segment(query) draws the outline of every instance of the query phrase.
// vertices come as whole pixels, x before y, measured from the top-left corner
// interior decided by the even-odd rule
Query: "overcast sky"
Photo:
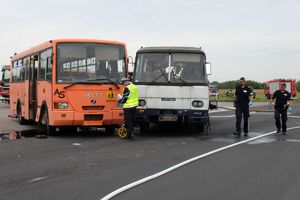
[[[248,1],[236,0],[154,0],[32,0],[0,0],[0,65],[9,64],[9,57],[15,52],[19,52],[47,40],[58,38],[84,38],[107,39],[127,42],[129,55],[134,56],[136,51],[142,46],[153,46],[162,45],[202,47],[207,54],[207,58],[212,64],[213,74],[209,79],[221,81],[235,79],[244,76],[249,79],[261,81],[277,78],[293,78],[300,79],[300,0],[254,0]]]

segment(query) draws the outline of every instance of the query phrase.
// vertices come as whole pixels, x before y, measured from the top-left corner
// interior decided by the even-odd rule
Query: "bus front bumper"
[[[174,110],[154,109],[137,109],[136,115],[137,121],[141,121],[146,122],[144,121],[151,122],[160,122],[165,121],[163,122],[172,121],[178,121],[180,120],[189,123],[202,123],[204,124],[208,122],[209,115],[207,110],[190,110],[178,109]],[[162,120],[166,115],[166,120]]]
[[[105,112],[88,112],[66,111],[60,111],[54,110],[51,114],[49,113],[50,118],[49,119],[49,124],[53,126],[94,126],[96,127],[101,126],[105,126],[114,125],[119,126],[123,124],[124,123],[123,110],[119,109],[117,110],[113,110]]]

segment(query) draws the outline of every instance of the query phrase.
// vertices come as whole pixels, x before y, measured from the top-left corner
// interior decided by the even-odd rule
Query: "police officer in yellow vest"
[[[119,101],[119,103],[123,105],[124,115],[125,125],[126,130],[127,128],[128,135],[128,139],[133,139],[134,126],[135,118],[136,108],[138,105],[138,90],[137,86],[132,83],[129,78],[124,78],[121,80],[125,87],[123,91],[123,93],[122,97]]]

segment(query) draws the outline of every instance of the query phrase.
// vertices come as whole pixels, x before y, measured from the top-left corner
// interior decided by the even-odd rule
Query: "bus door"
[[[29,113],[30,100],[29,99],[30,94],[29,96],[30,84],[29,85],[30,76],[30,57],[26,57],[24,60],[25,74],[24,88],[23,95],[21,95],[22,99],[21,101],[22,107],[23,117],[27,120],[31,119],[30,118]]]
[[[36,115],[37,107],[37,79],[39,60],[39,56],[38,54],[30,57],[30,65],[29,84],[29,110],[30,120],[34,120]]]

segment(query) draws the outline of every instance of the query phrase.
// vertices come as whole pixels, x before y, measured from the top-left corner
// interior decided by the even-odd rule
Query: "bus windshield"
[[[207,79],[206,75],[204,68],[205,61],[205,57],[203,54],[191,53],[142,53],[138,54],[136,67],[135,71],[134,80],[136,83],[155,84],[200,84],[207,83]]]
[[[122,77],[126,77],[125,58],[126,60],[125,51],[125,47],[121,45],[108,44],[90,43],[57,43],[57,62],[56,75],[57,83],[68,83],[83,82],[91,80],[101,80],[108,83],[114,82],[119,83]]]

